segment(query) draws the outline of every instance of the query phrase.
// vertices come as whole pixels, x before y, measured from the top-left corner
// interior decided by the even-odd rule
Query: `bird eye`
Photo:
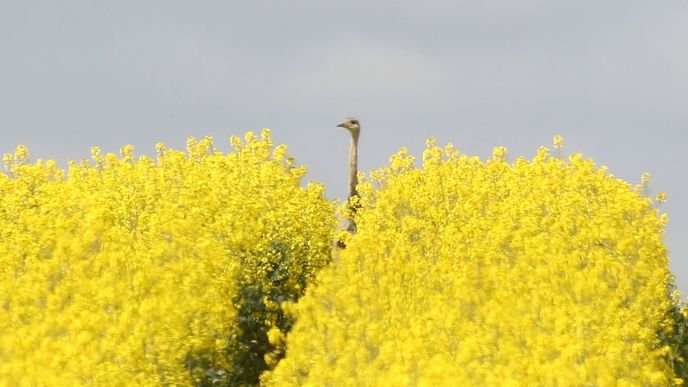
[[[357,120],[353,120],[352,119],[351,124],[356,125],[358,125],[358,121]]]

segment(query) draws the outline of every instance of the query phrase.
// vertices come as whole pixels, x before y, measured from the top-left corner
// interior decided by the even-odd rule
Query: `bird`
[[[351,199],[359,196],[357,191],[358,179],[358,144],[360,133],[360,121],[354,117],[348,117],[336,126],[348,130],[351,136],[351,141],[348,161],[349,165],[348,196],[348,202],[350,207],[351,215],[347,229],[349,232],[354,233],[356,230],[356,225],[353,217],[358,207]]]

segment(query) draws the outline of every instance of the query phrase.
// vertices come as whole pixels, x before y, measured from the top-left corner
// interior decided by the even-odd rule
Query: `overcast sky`
[[[550,145],[553,134],[563,135],[568,153],[580,152],[606,166],[618,177],[637,183],[642,172],[652,173],[652,192],[667,191],[669,201],[661,207],[671,218],[666,240],[671,252],[671,267],[683,292],[688,292],[688,184],[683,153],[688,147],[688,1],[484,1],[121,1],[0,1],[0,153],[11,152],[17,144],[27,145],[34,158],[79,159],[88,157],[93,144],[112,152],[131,142],[140,153],[153,154],[156,141],[181,149],[187,136],[213,135],[226,151],[228,136],[269,126],[276,141],[286,143],[299,162],[309,166],[309,179],[326,183],[329,198],[345,196],[349,134],[334,125],[350,114],[362,119],[360,167],[366,171],[380,166],[403,145],[419,156],[427,136],[454,143],[462,152],[486,157],[494,146],[507,146],[512,158],[518,155],[532,156],[539,145]]]

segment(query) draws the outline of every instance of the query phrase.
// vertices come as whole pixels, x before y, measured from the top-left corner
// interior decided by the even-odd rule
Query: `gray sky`
[[[553,134],[564,136],[567,152],[581,152],[608,167],[616,176],[636,183],[643,171],[651,172],[653,192],[667,191],[669,201],[661,207],[671,218],[666,240],[671,252],[671,267],[683,292],[688,292],[688,187],[682,154],[688,146],[688,1],[440,1],[183,1],[0,1],[0,153],[11,152],[17,144],[26,144],[35,158],[75,159],[88,158],[92,144],[112,152],[131,142],[140,153],[153,154],[156,141],[181,148],[187,136],[213,135],[226,151],[228,136],[270,126],[276,141],[286,143],[299,162],[310,166],[309,179],[325,182],[330,198],[345,196],[348,134],[335,126],[345,115],[357,115],[363,123],[359,164],[364,171],[381,166],[403,145],[419,156],[426,138],[434,135],[440,143],[452,142],[464,153],[488,156],[493,146],[507,146],[511,156],[532,156],[539,145],[550,145]]]

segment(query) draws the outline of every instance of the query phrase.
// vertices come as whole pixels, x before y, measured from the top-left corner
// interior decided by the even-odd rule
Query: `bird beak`
[[[336,126],[339,127],[346,128],[346,126],[344,122],[341,123]]]

